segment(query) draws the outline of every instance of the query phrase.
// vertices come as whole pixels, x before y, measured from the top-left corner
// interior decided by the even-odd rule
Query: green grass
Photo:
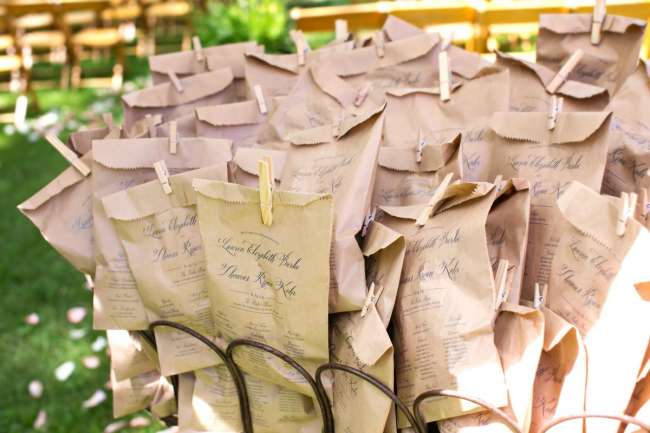
[[[93,354],[91,343],[104,332],[92,331],[91,293],[84,288],[84,278],[48,245],[34,226],[16,210],[16,206],[47,183],[68,165],[42,138],[31,141],[28,135],[17,134],[7,135],[0,125],[0,230],[2,234],[0,260],[0,397],[0,433],[21,433],[34,431],[32,425],[40,409],[47,411],[48,420],[42,431],[50,433],[100,433],[112,420],[112,394],[108,391],[108,399],[98,407],[87,410],[82,409],[82,402],[90,397],[96,389],[103,389],[108,380],[109,360],[104,350],[97,354],[101,360],[101,366],[95,370],[86,369],[81,363],[82,357]],[[54,108],[73,118],[86,109],[99,96],[93,90],[39,92],[39,99],[43,113]],[[76,369],[66,382],[58,382],[54,375],[55,368],[68,360],[75,361]],[[89,313],[81,324],[73,325],[66,320],[66,311],[73,306],[84,306]],[[44,393],[40,400],[33,400],[28,393],[28,382],[39,379],[44,385]],[[41,318],[37,326],[28,326],[23,317],[35,311]],[[164,428],[155,422],[146,429],[128,429],[123,432],[154,432]],[[78,340],[71,340],[69,331],[79,328],[87,330],[86,336]],[[114,96],[107,96],[99,99],[115,100]],[[5,95],[0,95],[0,99],[12,99]]]

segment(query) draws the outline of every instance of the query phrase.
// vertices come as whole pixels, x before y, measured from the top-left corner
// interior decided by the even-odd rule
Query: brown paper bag
[[[502,368],[494,342],[493,332],[495,289],[487,246],[486,220],[497,193],[493,185],[485,183],[459,183],[448,186],[444,191],[438,190],[428,205],[396,207],[381,207],[384,212],[379,219],[384,224],[405,236],[406,251],[398,295],[393,333],[396,352],[396,387],[398,395],[409,407],[417,395],[432,389],[453,389],[482,399],[498,407],[507,405],[507,392]],[[448,398],[439,398],[422,404],[423,414],[427,422],[449,418],[480,410],[475,404]],[[399,416],[399,427],[406,427],[406,420]]]
[[[95,329],[126,329],[130,330],[147,329],[148,323],[143,303],[137,290],[135,281],[129,268],[126,255],[112,223],[106,214],[101,201],[107,195],[156,179],[153,163],[164,159],[170,172],[175,173],[231,160],[230,142],[225,140],[194,138],[186,138],[177,140],[177,154],[169,154],[170,143],[168,138],[147,139],[97,140],[93,142],[93,150],[92,203],[94,224],[95,254],[97,266],[93,305]]]
[[[585,393],[587,377],[587,358],[582,337],[577,329],[552,311],[542,305],[541,310],[544,315],[544,345],[536,375],[534,387],[533,408],[530,432],[534,433],[539,432],[544,425],[552,420],[564,416],[585,413]],[[552,428],[559,433],[573,433],[583,431],[583,421],[578,419],[562,423]]]
[[[559,216],[555,199],[570,181],[577,179],[595,190],[599,190],[604,172],[607,149],[621,139],[620,134],[609,130],[610,112],[579,112],[559,113],[555,130],[549,130],[547,126],[547,112],[512,112],[494,114],[489,123],[490,129],[483,134],[480,140],[464,142],[464,158],[469,162],[465,167],[464,175],[473,180],[492,180],[498,175],[524,178],[530,182],[531,214],[524,283],[523,298],[531,301],[534,284],[547,282],[551,262],[556,242],[551,236],[551,229]]]
[[[650,250],[650,233],[631,217],[628,221],[624,236],[617,236],[618,202],[602,196],[577,182],[572,182],[557,201],[563,217],[557,226],[558,245],[550,270],[549,293],[549,307],[577,327],[584,337],[588,363],[587,370],[586,409],[588,413],[620,414],[624,412],[634,389],[650,337],[650,269],[647,265],[647,255]],[[618,422],[611,420],[588,419],[586,431],[617,432]]]
[[[537,111],[549,112],[550,102],[552,95],[546,91],[546,86],[555,78],[556,72],[541,64],[526,61],[520,58],[497,51],[496,56],[496,64],[508,69],[510,73],[510,111],[522,111],[526,112]],[[603,111],[609,102],[609,96],[605,88],[579,81],[566,80],[559,88],[555,94],[563,98],[562,111]]]
[[[91,204],[92,189],[91,185],[92,173],[88,176],[83,176],[75,167],[70,166],[46,186],[24,202],[18,205],[18,209],[37,227],[46,241],[73,266],[82,273],[95,275],[95,262],[93,250],[93,220]],[[89,167],[93,156],[89,153],[80,159]]]
[[[194,75],[178,80],[183,89],[180,93],[172,83],[164,83],[148,88],[129,93],[122,96],[124,119],[124,128],[128,130],[132,128],[135,122],[148,116],[161,115],[161,121],[166,122],[192,112],[196,107],[237,101],[235,89],[232,85],[234,77],[229,68]]]
[[[332,230],[332,195],[300,194],[278,191],[272,193],[272,225],[262,224],[260,208],[260,193],[256,190],[233,184],[196,180],[198,216],[207,260],[208,289],[217,336],[228,341],[238,338],[250,338],[264,342],[293,357],[311,373],[328,359],[327,304],[330,277],[329,272],[330,245]],[[245,372],[262,379],[308,395],[314,394],[304,379],[286,365],[271,356],[243,348],[235,353],[235,359]]]
[[[541,14],[539,21],[539,30],[537,42],[537,62],[554,70],[558,71],[569,56],[579,49],[583,50],[584,56],[569,78],[607,88],[611,96],[615,94],[629,75],[633,73],[637,65],[646,24],[645,20],[636,19],[614,15],[606,15],[602,27],[600,44],[595,45],[591,43],[592,14]]]
[[[609,149],[607,165],[601,192],[619,197],[621,192],[632,192],[639,188],[650,188],[650,117],[645,109],[640,109],[650,96],[650,64],[641,62],[634,73],[630,75],[619,91],[613,98],[609,107],[613,112],[611,124],[611,130],[620,131],[623,135],[622,143]]]
[[[144,345],[149,344],[142,341],[137,334],[122,330],[109,330],[106,332],[111,358],[111,370],[118,382],[152,371],[159,371],[160,368],[157,362],[157,356],[153,361],[145,351]]]
[[[288,191],[333,194],[336,216],[333,243],[334,264],[331,273],[333,278],[330,295],[330,312],[356,311],[362,307],[366,292],[365,285],[363,257],[355,237],[361,228],[363,221],[369,210],[378,152],[383,124],[383,115],[375,112],[361,118],[351,118],[344,121],[337,137],[333,136],[332,127],[314,128],[293,133],[289,138],[290,146],[282,175],[281,188]]]
[[[416,36],[424,33],[424,30],[408,22],[393,15],[388,15],[382,27],[384,33],[387,38],[392,41]]]
[[[286,162],[287,155],[286,151],[273,150],[260,148],[239,148],[229,166],[230,170],[229,177],[233,183],[249,187],[254,188],[259,186],[259,172],[258,161],[265,158],[271,158],[273,166],[273,173],[276,186],[278,185]]]
[[[164,417],[173,414],[176,410],[176,404],[172,385],[156,371],[150,371],[128,379],[117,381],[113,371],[111,371],[111,386],[113,394],[113,417],[118,418],[137,412],[146,408],[150,408],[152,414],[158,417]]]
[[[206,263],[198,223],[196,207],[196,195],[192,187],[193,179],[227,180],[226,162],[215,165],[185,172],[168,178],[173,192],[166,194],[158,180],[139,185],[104,197],[102,201],[107,215],[112,221],[125,252],[149,321],[170,320],[189,327],[207,337],[215,335],[207,289]],[[169,376],[214,365],[220,362],[216,354],[202,342],[184,332],[166,327],[159,327],[154,330],[162,375]]]
[[[160,122],[147,131],[142,137],[147,137],[151,138],[160,137],[170,137],[172,130],[172,123],[175,123],[177,137],[200,137],[209,138],[204,135],[198,134],[195,127],[196,117],[195,112],[186,114],[164,123]],[[213,139],[218,137],[209,137]]]

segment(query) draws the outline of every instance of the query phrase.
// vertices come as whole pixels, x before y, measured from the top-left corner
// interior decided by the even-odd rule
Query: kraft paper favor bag
[[[630,75],[619,91],[613,98],[609,108],[613,111],[610,128],[623,134],[623,139],[619,146],[614,146],[609,149],[607,165],[601,192],[619,197],[621,192],[633,192],[638,188],[650,188],[650,116],[646,109],[640,109],[650,97],[650,67],[648,63],[641,62],[634,73]]]
[[[576,328],[549,309],[542,305],[540,308],[544,315],[544,344],[536,375],[534,387],[532,419],[530,429],[531,433],[539,432],[544,425],[552,420],[564,416],[585,413],[585,394],[587,379],[587,355],[583,341],[583,337]],[[583,421],[579,419],[562,423],[552,428],[559,433],[572,433],[583,431]]]
[[[95,275],[95,262],[93,250],[93,219],[91,202],[92,192],[91,183],[92,173],[84,177],[74,166],[70,166],[47,185],[23,203],[19,204],[18,208],[39,230],[46,241],[73,266],[82,273]],[[80,159],[89,167],[93,158],[90,152]]]
[[[179,80],[182,90],[177,89],[171,82],[159,84],[152,87],[132,92],[122,96],[125,129],[131,129],[135,122],[142,119],[147,115],[153,116],[161,114],[161,121],[166,122],[192,112],[196,107],[237,101],[236,89],[232,85],[234,78],[230,68],[216,70],[190,76]]]
[[[196,180],[198,217],[207,260],[208,290],[217,337],[230,341],[236,338],[249,338],[266,343],[291,356],[313,374],[317,366],[328,361],[328,309],[330,244],[332,236],[333,202],[330,194],[302,194],[279,191],[272,192],[272,225],[262,224],[259,191],[238,185],[221,182]],[[252,349],[241,348],[235,354],[235,360],[245,373],[311,396],[313,391],[300,375],[274,357]]]
[[[85,129],[74,132],[70,134],[67,145],[75,151],[79,155],[84,155],[92,149],[92,141],[97,139],[110,138],[120,138],[121,134],[121,127],[112,125],[104,127]]]
[[[106,332],[111,358],[111,370],[118,382],[152,371],[160,371],[159,365],[147,355],[143,346],[149,343],[143,342],[137,334],[122,330],[109,330]]]
[[[331,193],[334,197],[334,203],[336,216],[333,243],[333,267],[331,271],[332,281],[330,297],[330,312],[354,311],[361,309],[365,295],[364,261],[355,236],[361,229],[363,221],[369,210],[383,122],[383,114],[374,112],[364,117],[350,118],[343,122],[338,137],[334,137],[332,127],[319,127],[295,132],[289,136],[290,145],[282,174],[280,186],[283,190],[308,193]]]
[[[436,192],[429,204],[397,207],[382,206],[381,223],[404,235],[406,242],[406,251],[395,311],[393,334],[396,357],[396,387],[398,396],[410,407],[417,395],[431,389],[451,389],[480,398],[498,407],[505,406],[508,402],[504,375],[494,342],[495,288],[487,245],[486,220],[498,192],[491,183],[456,183]],[[427,401],[422,405],[423,415],[427,422],[445,419],[481,410],[480,406],[447,397]],[[399,428],[407,425],[406,419],[399,414]]]
[[[509,399],[509,405],[503,409],[516,421],[521,432],[525,433],[529,431],[533,408],[533,389],[544,340],[544,316],[541,311],[516,304],[505,303],[500,306],[495,326],[495,341],[503,366]],[[438,422],[439,429],[442,433],[471,432],[500,432],[507,433],[511,432],[510,428],[492,413],[482,412],[448,420]]]
[[[541,64],[531,62],[497,51],[496,56],[496,64],[508,69],[510,73],[510,111],[522,111],[526,112],[537,111],[549,112],[552,95],[545,89],[556,75],[555,71]],[[568,79],[560,87],[555,94],[563,98],[562,111],[603,111],[610,100],[606,88],[582,82]]]
[[[650,233],[632,218],[628,219],[624,235],[617,235],[618,201],[609,199],[574,181],[558,199],[558,205],[563,217],[557,227],[558,245],[551,267],[549,286],[549,308],[576,326],[584,337],[587,359],[586,412],[623,414],[633,392],[650,337],[650,270],[647,265],[650,248]],[[610,420],[591,420],[587,421],[587,431],[617,432],[618,422]]]
[[[176,403],[174,397],[174,391],[172,385],[156,371],[150,371],[128,379],[117,381],[113,371],[111,371],[111,387],[113,394],[113,417],[118,418],[131,414],[147,408],[151,410],[152,414],[158,417],[163,417],[168,416],[174,413],[176,409]]]
[[[547,283],[555,242],[551,235],[551,230],[559,217],[556,202],[558,196],[571,180],[579,180],[598,192],[602,183],[607,155],[607,149],[622,140],[620,134],[609,130],[610,112],[559,112],[556,127],[549,131],[547,124],[547,112],[523,112],[495,113],[489,121],[489,129],[482,135],[481,140],[464,143],[465,159],[473,163],[465,167],[465,176],[473,180],[492,180],[500,174],[505,178],[516,177],[527,179],[530,185],[531,211],[529,237],[522,295],[523,299],[531,300],[534,283]]]
[[[204,135],[197,133],[195,123],[195,113],[189,113],[164,123],[159,123],[154,126],[139,138],[147,137],[151,138],[160,137],[170,137],[173,128],[171,124],[175,124],[176,132],[176,137],[201,137],[208,138]]]
[[[102,205],[102,198],[110,194],[156,179],[156,174],[152,164],[163,159],[172,174],[228,161],[231,157],[231,142],[224,140],[193,138],[179,138],[177,142],[177,153],[170,154],[170,143],[168,138],[142,138],[144,139],[98,140],[93,142],[92,212],[94,221],[95,257],[97,266],[93,305],[95,329],[120,329],[135,330],[148,328],[148,322],[143,304],[134,279],[128,264],[126,255],[112,223]]]
[[[286,162],[287,155],[286,151],[275,150],[260,148],[238,148],[232,161],[229,165],[230,170],[229,177],[232,182],[249,187],[254,188],[259,186],[259,172],[258,161],[265,158],[271,158],[273,166],[273,172],[275,184],[278,185]]]
[[[611,96],[615,94],[629,75],[633,73],[637,65],[646,24],[645,20],[636,19],[614,15],[606,15],[602,27],[600,44],[595,45],[591,43],[592,14],[541,14],[539,20],[539,30],[537,42],[537,62],[554,70],[558,71],[569,56],[579,49],[583,50],[584,56],[569,78],[607,88]]]
[[[227,165],[223,163],[186,172],[168,178],[173,192],[165,194],[160,183],[156,180],[104,197],[102,201],[107,215],[112,221],[125,252],[149,321],[170,320],[189,327],[203,335],[210,337],[215,335],[207,289],[206,266],[196,208],[196,195],[192,187],[192,181],[196,178],[219,180],[227,180]],[[154,330],[162,375],[169,376],[214,365],[220,362],[216,354],[202,342],[192,336],[169,327],[159,327]]]
[[[422,29],[412,24],[393,15],[388,15],[382,27],[383,32],[388,39],[392,41],[400,39],[403,39],[419,35],[425,32]]]

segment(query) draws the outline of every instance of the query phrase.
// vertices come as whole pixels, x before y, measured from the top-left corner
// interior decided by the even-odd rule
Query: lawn
[[[48,245],[34,226],[15,209],[17,205],[41,188],[66,167],[67,163],[49,144],[32,132],[18,133],[9,126],[0,126],[0,231],[3,235],[0,259],[0,286],[2,297],[0,317],[0,433],[20,433],[36,431],[32,427],[39,410],[47,411],[47,422],[40,431],[51,433],[100,433],[112,420],[111,392],[104,388],[108,380],[109,362],[105,347],[94,353],[91,345],[106,334],[92,330],[91,293],[84,286],[84,277],[76,271]],[[74,128],[83,112],[93,107],[93,117],[108,109],[118,111],[118,96],[89,90],[77,91],[45,91],[38,93],[42,112],[49,112],[49,122],[59,125],[65,117],[67,126]],[[93,409],[83,409],[81,404],[98,389],[105,389],[109,398]],[[73,361],[76,368],[68,380],[61,382],[55,378],[54,369],[66,361]],[[73,325],[66,318],[67,309],[78,306],[85,307],[89,313],[81,323]],[[41,399],[30,398],[28,384],[33,380],[40,380],[45,387]],[[82,358],[95,354],[102,361],[97,369],[87,369],[82,363]],[[148,428],[126,429],[121,432],[156,432],[164,428],[156,421]],[[41,322],[34,326],[26,324],[24,317],[31,313],[38,313]],[[72,338],[71,333],[86,334],[76,340]],[[8,95],[0,95],[0,99],[7,99]],[[60,138],[67,138],[64,130]]]

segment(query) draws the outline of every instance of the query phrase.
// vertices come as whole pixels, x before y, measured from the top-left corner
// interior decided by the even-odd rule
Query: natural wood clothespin
[[[69,148],[60,140],[57,136],[48,134],[45,138],[76,170],[84,176],[88,176],[91,171],[89,167]]]
[[[593,11],[591,29],[591,43],[594,45],[598,45],[601,40],[603,23],[605,19],[606,13],[606,4],[605,0],[595,0]]]
[[[113,129],[113,118],[112,113],[108,112],[102,114],[102,118],[105,124],[108,128],[109,130]]]
[[[418,132],[417,142],[416,153],[416,162],[419,163],[422,161],[422,158],[424,147],[426,144],[426,140],[425,140],[421,129],[419,129]]]
[[[145,117],[147,124],[148,131],[149,135],[150,138],[154,138],[158,135],[156,133],[155,122],[153,116],[150,114],[146,114]]]
[[[630,193],[622,192],[618,204],[618,217],[617,221],[616,234],[619,236],[624,236],[626,230],[627,222],[629,219],[634,217],[638,197],[636,193]]]
[[[535,283],[534,288],[534,295],[533,304],[534,308],[539,309],[547,304],[548,289],[548,285],[546,284]]]
[[[549,93],[554,94],[561,86],[566,80],[571,72],[577,65],[580,61],[584,55],[584,53],[581,49],[577,49],[562,66],[555,76],[551,81],[546,87],[546,89]]]
[[[201,42],[198,36],[193,36],[192,38],[192,42],[193,50],[195,54],[195,58],[197,62],[202,62],[205,60],[205,56],[204,56]]]
[[[450,64],[448,54],[446,50],[442,50],[438,55],[439,78],[440,96],[440,100],[444,102],[450,100],[450,91],[451,83]]]
[[[494,182],[495,187],[497,192],[501,192],[502,188],[503,175],[499,174],[495,177],[493,184]]]
[[[448,173],[438,187],[431,198],[427,205],[422,211],[416,220],[416,225],[421,227],[425,225],[428,220],[432,215],[444,196],[447,188],[453,177],[453,173]]]
[[[300,31],[293,30],[290,32],[290,36],[295,45],[298,58],[298,63],[301,67],[305,65],[305,57],[308,50],[309,52],[309,46],[304,38],[304,34]]]
[[[564,98],[556,95],[556,94],[552,94],[550,102],[549,109],[547,120],[547,126],[549,130],[554,130],[557,123],[557,119],[559,114],[562,110],[563,102]]]
[[[173,120],[169,122],[169,150],[170,154],[176,154],[177,152],[177,121]]]
[[[261,216],[263,224],[268,226],[272,226],[272,210],[273,190],[274,180],[272,172],[272,161],[270,157],[266,157],[258,161],[258,177],[259,183],[260,205]]]
[[[178,77],[174,71],[171,70],[167,72],[168,77],[175,89],[178,93],[182,93],[184,90],[183,86]]]
[[[362,318],[366,316],[369,309],[371,305],[375,305],[377,301],[381,295],[383,291],[383,286],[379,286],[379,290],[376,290],[374,282],[371,282],[365,301],[360,314]]]
[[[154,162],[153,167],[155,171],[162,188],[165,194],[169,194],[173,193],[169,179],[169,173],[168,169],[164,160],[159,160],[161,161]]]
[[[365,237],[367,234],[368,229],[371,223],[374,221],[376,214],[377,210],[375,206],[366,216],[362,225],[361,233],[361,237]]]
[[[354,101],[354,105],[357,107],[361,106],[367,97],[369,92],[371,88],[371,84],[372,83],[368,82],[362,86],[357,95]]]
[[[650,204],[648,194],[648,188],[641,188],[640,190],[641,202],[642,207],[641,210],[641,214],[642,218],[647,219],[650,212]]]
[[[375,33],[373,37],[377,55],[379,58],[383,58],[385,54],[385,39],[383,31],[379,31]]]
[[[501,259],[498,264],[498,265],[495,277],[495,284],[496,294],[495,307],[495,311],[498,311],[503,303],[505,302],[508,297],[509,293],[509,287],[507,287],[507,273],[509,265],[509,261],[505,259]]]
[[[260,84],[254,86],[254,91],[256,100],[257,100],[259,110],[261,114],[267,114],[268,111],[264,95]]]
[[[342,19],[339,19],[335,20],[335,30],[336,40],[339,41],[343,41],[347,40],[349,32],[348,31],[348,24],[347,20]]]

